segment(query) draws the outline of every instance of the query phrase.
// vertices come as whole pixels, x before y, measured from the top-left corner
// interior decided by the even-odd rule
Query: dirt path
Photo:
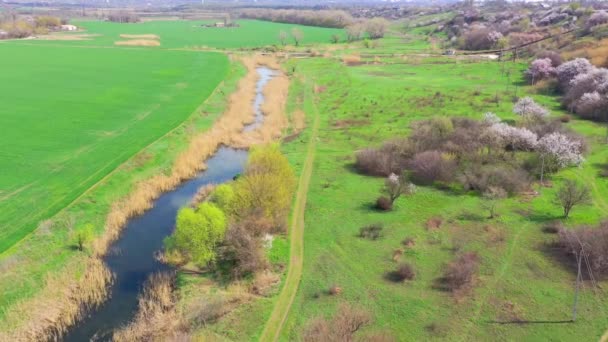
[[[287,318],[292,304],[295,298],[300,282],[303,268],[304,232],[304,217],[307,199],[307,195],[314,164],[317,137],[319,125],[319,114],[315,107],[315,114],[311,137],[307,148],[306,157],[299,183],[295,201],[293,217],[290,226],[290,255],[289,270],[283,287],[277,301],[260,337],[260,341],[277,341]]]

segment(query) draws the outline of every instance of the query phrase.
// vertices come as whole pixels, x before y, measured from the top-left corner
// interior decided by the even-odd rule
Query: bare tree
[[[393,202],[403,194],[413,194],[416,190],[416,186],[408,182],[404,176],[398,176],[393,173],[385,180],[385,191],[389,197],[392,205]]]
[[[364,28],[362,24],[358,23],[354,23],[346,27],[347,38],[349,42],[355,41],[360,39],[364,30]]]
[[[303,38],[303,32],[299,29],[297,28],[293,28],[291,32],[292,37],[294,40],[296,46],[299,46],[300,43]]]
[[[556,193],[555,202],[563,208],[564,218],[568,218],[570,213],[574,206],[581,204],[586,204],[591,202],[591,197],[589,188],[585,185],[577,182],[573,180],[566,180]]]
[[[283,46],[286,45],[286,42],[288,38],[288,33],[282,30],[279,33],[278,38],[280,42]]]
[[[498,203],[500,199],[507,197],[507,192],[503,188],[499,187],[490,186],[482,195],[483,199],[482,205],[484,209],[488,211],[489,215],[489,219],[493,219],[498,216]]]

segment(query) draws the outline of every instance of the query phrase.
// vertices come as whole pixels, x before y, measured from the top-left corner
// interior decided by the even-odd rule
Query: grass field
[[[330,43],[332,34],[345,35],[343,30],[259,21],[249,20],[238,20],[239,28],[204,28],[200,26],[207,21],[183,21],[153,21],[134,24],[125,24],[97,21],[75,21],[74,24],[85,29],[87,34],[99,35],[88,40],[74,41],[40,41],[36,43],[54,44],[61,43],[61,44],[113,46],[116,41],[126,40],[119,36],[125,34],[137,35],[148,34],[159,35],[162,48],[208,47],[213,48],[247,48],[281,44],[278,39],[280,31],[290,33],[292,29],[296,27],[302,31],[303,37],[301,44],[308,45],[315,43]],[[289,44],[293,44],[290,38]]]
[[[561,179],[568,177],[582,178],[594,188],[594,206],[579,207],[565,224],[570,226],[596,223],[608,214],[608,208],[603,197],[608,186],[606,179],[597,178],[597,165],[608,158],[608,151],[599,142],[604,131],[599,125],[577,120],[569,124],[575,130],[586,135],[593,146],[584,167],[565,170],[553,177],[554,187],[542,190],[542,195],[529,202],[516,198],[505,200],[501,205],[501,217],[494,220],[483,219],[480,198],[473,194],[454,194],[424,187],[411,197],[399,199],[395,211],[388,213],[379,213],[370,208],[383,185],[383,180],[358,174],[352,170],[353,152],[370,145],[376,146],[386,139],[407,134],[411,122],[435,116],[464,116],[479,118],[485,111],[494,111],[505,119],[513,119],[511,98],[521,81],[520,76],[508,80],[502,76],[500,64],[495,62],[465,63],[429,59],[410,63],[349,67],[327,60],[309,60],[296,63],[298,72],[309,77],[326,90],[319,95],[319,111],[322,115],[315,167],[308,197],[304,242],[304,270],[299,290],[280,340],[297,340],[306,324],[316,316],[333,314],[340,303],[346,301],[364,308],[374,317],[372,325],[361,332],[361,336],[378,332],[388,332],[400,340],[450,339],[455,340],[512,340],[576,340],[580,335],[592,340],[600,337],[605,330],[606,310],[602,303],[608,296],[605,290],[585,287],[580,300],[579,319],[576,323],[498,324],[492,322],[507,320],[514,315],[525,320],[556,322],[568,320],[573,300],[574,275],[543,248],[555,238],[542,232],[542,224],[561,217],[560,209],[551,203],[552,196]],[[433,288],[433,282],[441,276],[442,266],[453,258],[455,246],[479,252],[483,260],[478,281],[472,293],[460,300]],[[393,269],[392,253],[406,237],[413,237],[417,244],[405,253],[401,260],[412,263],[417,271],[416,279],[406,284],[395,284],[385,279],[385,274]],[[377,222],[385,224],[385,236],[376,242],[356,237],[361,226]],[[438,232],[425,229],[426,220],[437,215],[448,221]],[[536,96],[538,100],[551,108],[554,115],[560,115],[558,103],[554,97]],[[346,119],[368,120],[360,126],[337,127],[334,122]],[[486,231],[488,225],[504,233],[504,242],[496,243]],[[292,156],[302,156],[303,145],[296,143],[285,146]],[[340,296],[326,295],[327,290],[335,284],[344,290]],[[512,75],[521,75],[525,64],[508,65]],[[446,100],[442,103],[431,101],[438,93]],[[497,93],[502,100],[497,104],[490,101]],[[519,96],[529,89],[518,87]]]
[[[49,217],[68,204],[128,158],[185,120],[209,95],[226,74],[228,60],[222,54],[173,51],[154,51],[107,49],[80,49],[64,47],[22,46],[15,44],[0,44],[0,64],[12,66],[2,73],[0,120],[3,133],[0,137],[0,169],[4,170],[0,179],[0,254],[34,229],[39,222]]]

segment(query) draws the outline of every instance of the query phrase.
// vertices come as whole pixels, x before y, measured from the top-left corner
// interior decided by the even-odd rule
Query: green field
[[[39,222],[53,215],[134,154],[185,120],[209,95],[226,74],[228,59],[222,54],[180,51],[105,49],[84,49],[44,46],[20,46],[16,44],[0,44],[0,64],[12,66],[2,71],[0,123],[3,132],[0,138],[0,167],[3,171],[0,180],[0,254],[34,229]]]
[[[299,28],[303,34],[302,45],[309,45],[315,43],[330,43],[331,35],[336,34],[343,35],[343,30],[249,20],[238,20],[239,28],[204,28],[200,26],[209,21],[155,21],[132,24],[125,24],[97,21],[75,21],[74,24],[85,29],[87,34],[101,35],[82,41],[37,41],[37,43],[56,44],[113,46],[116,41],[125,40],[120,38],[120,34],[154,34],[160,37],[161,48],[209,47],[214,48],[247,48],[281,44],[278,39],[280,31],[290,33],[293,28]],[[291,38],[288,44],[293,44]]]
[[[399,199],[395,210],[389,213],[380,213],[370,208],[382,187],[383,179],[359,175],[352,168],[354,151],[370,146],[377,146],[387,139],[408,134],[410,122],[437,116],[466,116],[479,119],[485,111],[494,111],[505,119],[513,119],[511,97],[521,79],[517,76],[510,81],[501,75],[501,63],[491,62],[468,63],[429,59],[421,62],[348,67],[326,60],[297,62],[297,70],[328,90],[318,95],[318,107],[323,118],[306,214],[304,272],[296,300],[291,309],[282,340],[297,340],[307,323],[314,317],[333,314],[340,302],[348,301],[363,308],[373,315],[373,324],[362,331],[360,336],[377,332],[388,332],[400,340],[448,339],[453,340],[493,340],[498,336],[505,340],[575,340],[582,335],[591,340],[599,338],[606,329],[606,290],[587,287],[582,292],[577,323],[543,324],[497,324],[491,322],[507,320],[510,314],[532,321],[561,321],[570,319],[575,275],[542,249],[555,238],[542,232],[542,224],[561,217],[560,208],[550,202],[559,181],[566,177],[583,179],[594,188],[594,205],[577,208],[566,225],[595,224],[608,213],[604,198],[608,190],[608,180],[597,178],[599,164],[608,159],[608,150],[599,142],[604,132],[603,126],[577,120],[569,124],[573,129],[586,135],[593,147],[583,168],[566,170],[553,177],[554,187],[542,190],[542,195],[529,202],[514,197],[501,204],[501,217],[494,220],[476,220],[471,213],[482,213],[480,198],[474,194],[455,194],[421,186],[414,196]],[[461,300],[433,288],[433,281],[441,276],[442,266],[453,258],[453,248],[457,245],[465,250],[477,251],[482,257],[479,279],[472,294]],[[416,279],[406,284],[395,284],[385,279],[384,275],[395,267],[391,254],[407,236],[414,238],[417,244],[406,252],[402,260],[413,264],[417,271]],[[385,236],[376,242],[357,237],[359,227],[376,222],[385,224]],[[437,232],[425,229],[426,220],[437,215],[448,222]],[[503,231],[505,242],[494,244],[485,229],[489,225]],[[341,128],[332,125],[335,121],[345,119],[369,120],[365,125]],[[557,115],[561,113],[555,97],[535,96]],[[295,143],[285,149],[301,162],[303,145]],[[340,296],[327,296],[326,291],[335,284],[344,290]],[[513,75],[520,75],[526,64],[509,64]],[[448,101],[433,105],[430,100],[439,93]],[[497,94],[502,98],[498,105],[489,100]]]

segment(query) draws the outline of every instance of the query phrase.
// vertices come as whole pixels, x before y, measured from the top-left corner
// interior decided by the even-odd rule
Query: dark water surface
[[[90,312],[88,316],[69,331],[63,340],[77,342],[95,340],[103,341],[110,340],[114,330],[129,323],[134,317],[138,308],[138,296],[142,289],[144,283],[152,273],[170,269],[170,267],[159,262],[154,256],[156,252],[162,249],[163,241],[173,230],[178,210],[189,203],[200,187],[210,183],[217,184],[225,182],[242,172],[248,156],[248,151],[222,147],[207,161],[207,170],[198,174],[195,178],[185,182],[175,189],[162,195],[154,202],[153,207],[142,215],[129,220],[120,237],[110,248],[110,252],[104,259],[108,266],[115,276],[108,300],[99,308]],[[265,86],[274,74],[273,70],[263,67],[257,69],[260,78],[257,85],[254,105],[255,121],[245,127],[243,131],[252,131],[263,123],[264,116],[260,108],[264,100],[262,92]]]

